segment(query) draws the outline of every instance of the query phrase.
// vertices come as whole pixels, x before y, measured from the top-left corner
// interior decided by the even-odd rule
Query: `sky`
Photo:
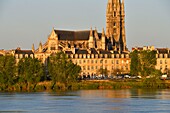
[[[15,49],[20,46],[23,49],[31,49],[33,42],[36,48],[37,48],[40,42],[45,43],[47,39],[53,28],[63,30],[90,30],[91,26],[95,30],[95,26],[100,33],[102,28],[106,28],[106,8],[108,0],[0,0],[0,49],[6,49],[4,50]],[[166,48],[170,48],[170,0],[125,0],[125,7],[126,19],[125,17],[126,25],[126,34],[127,46],[130,51],[132,47],[139,46],[150,46],[152,45],[156,47]]]

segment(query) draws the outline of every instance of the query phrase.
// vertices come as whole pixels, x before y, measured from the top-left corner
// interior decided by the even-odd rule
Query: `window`
[[[83,70],[86,70],[86,68],[87,67],[83,66]]]
[[[112,59],[112,64],[114,64],[114,61]]]
[[[90,70],[90,66],[88,66],[88,70]]]
[[[105,60],[105,63],[107,63],[107,60]]]
[[[162,66],[160,66],[160,70],[162,70]]]
[[[160,64],[162,64],[162,60],[160,60]]]
[[[114,12],[114,18],[116,16],[116,12]]]
[[[91,70],[94,70],[94,67],[92,65]]]
[[[168,67],[166,64],[165,69],[167,72]]]
[[[96,71],[98,68],[98,66],[96,66]]]
[[[83,60],[84,63],[86,63],[86,60]]]
[[[124,70],[124,68],[125,67],[121,66],[121,70]]]
[[[95,60],[95,63],[97,63],[97,60]]]
[[[128,70],[128,66],[126,66],[126,70]]]
[[[167,64],[167,60],[165,60],[165,64]]]
[[[92,65],[93,64],[93,60],[91,60]]]
[[[100,60],[100,63],[103,63],[103,60]]]
[[[114,26],[116,26],[116,22],[114,22]]]
[[[119,60],[116,60],[116,64],[119,64]]]
[[[81,60],[79,60],[79,64],[81,64]]]

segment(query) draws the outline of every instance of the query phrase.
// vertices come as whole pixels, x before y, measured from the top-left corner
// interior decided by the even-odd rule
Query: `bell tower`
[[[106,37],[111,41],[113,50],[118,51],[125,51],[127,50],[126,46],[126,42],[125,27],[125,17],[124,4],[124,0],[108,0],[106,15]]]

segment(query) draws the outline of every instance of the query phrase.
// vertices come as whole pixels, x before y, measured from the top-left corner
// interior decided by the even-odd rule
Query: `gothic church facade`
[[[129,53],[126,47],[125,30],[125,24],[124,20],[125,16],[124,11],[124,1],[118,0],[109,0],[108,2],[106,14],[106,34],[104,29],[103,27],[102,33],[99,33],[96,28],[94,29],[87,30],[81,31],[76,31],[58,30],[53,28],[52,31],[47,40],[44,44],[40,43],[38,49],[35,49],[33,44],[32,48],[32,52],[24,51],[30,53],[28,54],[30,55],[24,55],[28,53],[26,53],[25,54],[23,50],[15,50],[14,53],[16,57],[18,60],[24,56],[32,56],[33,53],[34,57],[39,59],[46,65],[48,60],[47,60],[49,56],[53,54],[61,51],[65,52],[72,61],[77,64],[81,66],[82,70],[82,75],[97,75],[99,69],[107,69],[110,75],[116,70],[121,70],[121,73],[129,73],[130,67],[130,62]]]

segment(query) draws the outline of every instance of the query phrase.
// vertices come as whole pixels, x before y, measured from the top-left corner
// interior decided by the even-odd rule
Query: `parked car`
[[[131,76],[129,75],[124,75],[124,78],[131,78]]]
[[[161,75],[161,79],[163,80],[167,79],[167,75],[165,74],[163,75]]]

